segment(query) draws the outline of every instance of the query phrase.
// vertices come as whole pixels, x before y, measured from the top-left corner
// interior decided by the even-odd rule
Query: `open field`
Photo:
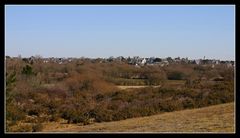
[[[197,109],[192,109],[172,112],[166,113],[145,117],[136,118],[128,119],[120,121],[108,122],[100,123],[96,123],[89,125],[83,126],[76,124],[56,123],[58,122],[52,123],[46,123],[43,131],[46,132],[227,132],[234,133],[234,103],[227,103],[225,104],[216,105]]]

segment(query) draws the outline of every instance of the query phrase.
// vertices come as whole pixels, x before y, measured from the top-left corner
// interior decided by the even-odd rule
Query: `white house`
[[[195,60],[196,64],[200,65],[198,64],[200,64],[200,60],[198,59],[199,60]]]
[[[144,58],[141,63],[142,65],[146,64],[146,59]]]

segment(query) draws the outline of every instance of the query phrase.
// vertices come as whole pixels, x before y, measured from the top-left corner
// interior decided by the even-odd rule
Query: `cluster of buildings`
[[[190,60],[187,58],[182,58],[178,57],[176,58],[166,57],[168,58],[151,57],[145,58],[137,56],[129,57],[122,57],[124,56],[114,57],[112,56],[108,58],[83,58],[85,57],[77,58],[54,58],[56,57],[45,58],[30,56],[32,57],[26,58],[22,58],[22,60],[26,62],[31,63],[38,61],[40,61],[44,63],[53,63],[64,64],[79,60],[84,61],[89,61],[93,63],[102,63],[115,62],[120,64],[122,63],[126,63],[128,64],[137,66],[154,65],[166,66],[170,64],[187,64],[206,65],[212,65],[213,69],[215,67],[213,66],[220,64],[224,64],[228,66],[226,67],[234,67],[234,61],[224,61],[212,59],[204,59],[206,58],[200,59],[196,59]]]
[[[109,62],[115,62],[113,61],[120,62],[124,62],[133,65],[138,66],[151,65],[155,65],[166,66],[170,64],[188,64],[205,65],[212,65],[212,67],[219,64],[224,64],[228,66],[229,67],[234,67],[234,61],[224,61],[212,59],[196,59],[190,60],[187,58],[179,58],[181,57],[173,58],[169,57],[165,58],[154,57],[144,58],[137,56],[124,58],[124,57],[121,56],[116,58],[111,57],[106,60]]]

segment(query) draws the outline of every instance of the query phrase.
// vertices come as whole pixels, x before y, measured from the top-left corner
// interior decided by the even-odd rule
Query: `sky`
[[[91,5],[85,6],[81,5],[75,6],[63,5],[59,6],[47,5],[5,5],[5,55],[13,57],[20,55],[24,57],[39,55],[43,57],[75,57],[106,58],[112,56],[116,57],[118,56],[131,57],[135,56],[146,57],[158,57],[162,58],[171,57],[173,58],[178,57],[193,59],[199,59],[205,57],[208,59],[235,60],[235,6],[231,5],[212,6],[206,5],[190,5],[186,6],[168,5],[160,5],[156,6],[144,5],[140,6],[126,5],[113,5],[107,6]]]

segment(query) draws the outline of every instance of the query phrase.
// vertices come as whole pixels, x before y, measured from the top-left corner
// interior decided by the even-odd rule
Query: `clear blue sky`
[[[235,60],[235,7],[231,5],[219,6],[205,6],[207,5],[198,6],[112,6],[45,6],[34,5],[30,6],[13,6],[7,5],[5,8],[5,54],[11,56],[18,56],[27,57],[36,55],[40,55],[44,57],[99,57],[120,56],[163,57],[187,57],[190,59],[197,59],[205,57],[213,59],[230,60]]]

